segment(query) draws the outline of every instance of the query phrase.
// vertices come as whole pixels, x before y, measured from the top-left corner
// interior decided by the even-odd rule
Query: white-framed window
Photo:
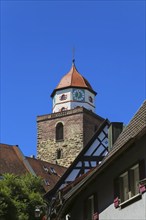
[[[86,199],[84,205],[84,219],[87,220],[91,220],[95,219],[98,220],[97,205],[97,198],[96,194],[93,194],[91,195],[87,198]]]
[[[115,208],[119,208],[118,207],[123,205],[124,204],[128,204],[129,200],[131,203],[132,201],[134,202],[136,198],[140,198],[139,196],[146,191],[146,187],[142,184],[139,183],[146,177],[145,166],[145,160],[143,159],[136,163],[132,166],[130,167],[118,176],[114,181],[114,204]]]
[[[136,164],[136,165],[132,167],[127,171],[120,175],[119,179],[120,193],[120,199],[121,203],[131,198],[139,193],[139,164]]]

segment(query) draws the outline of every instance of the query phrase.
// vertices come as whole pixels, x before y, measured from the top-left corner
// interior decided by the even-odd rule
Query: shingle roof
[[[14,146],[5,144],[0,144],[0,175],[4,174],[5,173],[12,173],[16,175],[22,175],[26,173],[30,173],[34,175],[39,176],[44,180],[44,187],[45,191],[48,191],[52,189],[66,170],[66,168],[58,165],[49,163],[35,158],[25,157],[21,151],[18,146]]]
[[[111,152],[109,153],[105,159],[106,160],[110,157],[122,147],[131,139],[135,137],[142,131],[145,129],[146,129],[146,99],[141,106],[132,119],[119,136],[116,141]]]

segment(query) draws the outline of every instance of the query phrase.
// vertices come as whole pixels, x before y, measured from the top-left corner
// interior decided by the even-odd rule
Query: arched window
[[[61,111],[65,111],[66,109],[67,108],[63,107],[62,106]]]
[[[64,131],[63,124],[61,122],[57,124],[56,129],[56,141],[60,141],[63,140],[64,136]]]
[[[60,96],[60,100],[62,101],[67,99],[67,95],[63,94]]]
[[[90,95],[89,97],[89,101],[92,103],[93,103],[93,99]]]

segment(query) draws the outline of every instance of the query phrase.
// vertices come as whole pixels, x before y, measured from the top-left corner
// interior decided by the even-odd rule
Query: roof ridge
[[[26,158],[23,154],[19,147],[18,148],[18,144],[17,146],[13,146],[13,148],[18,158],[23,164],[28,171],[30,173],[36,176],[36,175],[33,169]]]

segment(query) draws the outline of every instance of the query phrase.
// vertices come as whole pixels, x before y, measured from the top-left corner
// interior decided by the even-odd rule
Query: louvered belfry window
[[[62,123],[61,122],[57,124],[56,129],[56,141],[60,141],[64,139],[64,128]]]

